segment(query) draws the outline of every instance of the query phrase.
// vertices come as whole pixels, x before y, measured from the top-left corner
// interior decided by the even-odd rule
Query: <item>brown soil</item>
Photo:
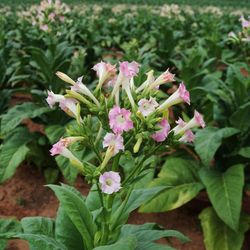
[[[0,188],[0,216],[3,217],[15,216],[19,219],[26,216],[38,216],[55,217],[58,206],[58,202],[52,191],[49,188],[45,187],[45,180],[42,173],[38,171],[38,169],[34,167],[24,165],[18,168],[14,177],[5,183]],[[182,245],[178,240],[172,240],[173,247],[183,250],[201,250],[205,249],[204,247],[201,229],[197,216],[197,213],[192,211],[189,207],[184,207],[167,213],[153,214],[140,214],[136,212],[132,214],[129,220],[129,223],[140,224],[147,222],[155,222],[163,226],[168,229],[175,229],[180,231],[189,237],[193,242]],[[17,240],[13,240],[9,242],[7,250],[29,250],[28,245],[25,241]],[[88,191],[88,186],[79,177],[75,185],[75,186],[82,194],[87,195]]]

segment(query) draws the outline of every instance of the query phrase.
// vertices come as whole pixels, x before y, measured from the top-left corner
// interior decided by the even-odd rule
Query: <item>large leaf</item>
[[[244,238],[244,233],[248,230],[249,226],[249,219],[248,221],[243,217],[240,222],[239,231],[236,232],[223,223],[217,215],[213,208],[210,207],[203,210],[199,216],[201,223],[204,235],[204,242],[207,250],[241,250]]]
[[[114,226],[116,226],[125,222],[127,219],[130,213],[131,212],[136,209],[144,203],[151,199],[158,193],[162,191],[165,187],[163,186],[158,186],[154,187],[138,189],[134,189],[129,197],[128,201],[126,203],[124,207],[124,200],[123,202],[114,213],[113,217],[116,218],[119,216],[118,220]]]
[[[181,206],[189,201],[196,196],[203,187],[202,183],[199,180],[197,173],[198,166],[196,162],[192,160],[188,160],[180,158],[174,158],[174,157],[167,160],[157,178],[150,183],[150,187],[164,186],[165,187],[162,191],[157,194],[148,202],[143,204],[143,205],[140,209],[141,212],[159,212],[168,211],[176,208]]]
[[[195,140],[195,149],[196,151],[199,155],[202,161],[205,165],[209,165],[214,156],[215,153],[222,143],[223,139],[231,136],[239,132],[239,130],[232,128],[227,127],[221,129],[213,127],[207,127],[207,128],[200,130],[196,133]]]
[[[51,112],[50,108],[37,106],[36,104],[29,102],[28,102],[18,105],[17,105],[10,109],[9,110],[6,114],[2,115],[1,128],[1,133],[5,134],[6,133],[10,132],[12,130],[21,123],[24,119],[37,117],[47,112]]]
[[[250,147],[243,147],[239,150],[238,154],[246,158],[250,158]]]
[[[64,211],[62,207],[60,206],[58,210],[55,225],[56,225],[55,230],[55,236],[56,240],[66,246],[68,250],[82,250],[83,248],[82,246],[84,245],[81,234],[79,232],[68,216]]]
[[[53,238],[49,237],[45,235],[38,234],[20,233],[21,234],[16,234],[10,237],[13,238],[19,238],[25,240],[26,240],[29,242],[31,249],[36,250],[67,250],[67,248],[62,244],[58,242]]]
[[[135,250],[137,245],[137,242],[136,237],[132,236],[127,237],[123,238],[122,238],[115,243],[111,245],[97,247],[92,250]]]
[[[70,187],[66,185],[60,186],[52,185],[48,185],[55,193],[60,202],[61,205],[64,211],[70,219],[74,225],[80,233],[86,249],[91,249],[93,248],[94,236],[96,231],[96,227],[93,221],[92,215],[86,206],[84,200],[79,197],[75,191],[72,191],[73,187]]]
[[[241,207],[243,187],[244,183],[244,169],[242,165],[234,165],[225,172],[221,173],[215,170],[203,169],[200,172],[200,176],[207,190],[209,198],[215,210],[218,215],[228,226],[234,230],[238,229]]]
[[[21,225],[19,221],[15,219],[9,219],[5,218],[7,219],[0,219],[0,238],[5,238],[4,235],[10,233],[18,233],[22,231]],[[5,248],[7,244],[7,240],[5,239],[1,239],[0,242],[0,249],[5,249]]]
[[[2,146],[0,152],[0,182],[3,182],[12,177],[15,172],[16,169],[21,163],[25,158],[28,152],[29,152],[29,148],[26,145],[32,138],[30,134],[26,128],[17,128],[13,133],[8,139]]]
[[[250,102],[247,103],[239,107],[237,111],[234,112],[230,118],[230,121],[232,125],[242,131],[247,131],[249,129],[250,125],[249,121],[250,107]]]
[[[56,125],[50,125],[45,128],[45,132],[47,136],[48,137],[51,144],[53,144],[57,142],[65,133],[65,131],[66,131],[64,126]]]
[[[26,217],[21,220],[22,227],[24,231],[24,233],[31,234],[39,234],[54,238],[54,220],[44,217],[37,216],[39,217]]]
[[[169,249],[171,248],[167,246],[163,246],[156,244],[153,243],[153,242],[164,237],[175,237],[179,239],[183,242],[186,242],[190,240],[185,236],[179,232],[174,230],[163,230],[158,227],[155,223],[145,223],[147,224],[139,225],[133,225],[127,224],[123,226],[122,225],[121,231],[120,238],[127,237],[130,235],[135,236],[138,242],[136,250],[147,249],[147,250],[152,249],[154,249],[153,246],[157,249]]]

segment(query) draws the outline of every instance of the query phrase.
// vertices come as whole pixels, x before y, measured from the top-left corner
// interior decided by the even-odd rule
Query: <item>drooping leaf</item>
[[[51,111],[51,109],[47,107],[41,107],[35,104],[30,102],[27,102],[19,105],[17,105],[10,109],[9,110],[6,114],[2,115],[1,128],[1,133],[5,134],[9,132],[15,128],[25,119],[30,118],[34,118],[43,114]]]
[[[31,249],[36,250],[41,250],[39,249],[46,250],[67,250],[67,248],[62,244],[56,241],[55,239],[45,235],[38,234],[20,233],[21,234],[16,234],[11,237],[12,238],[19,238],[25,240],[26,240],[29,242]]]
[[[220,129],[219,128],[211,127],[207,127],[204,129],[200,130],[196,133],[195,140],[195,149],[197,153],[198,153],[204,165],[209,165],[214,156],[215,153],[222,143],[222,140],[235,134],[239,133],[238,129],[228,127]]]
[[[44,235],[49,237],[54,238],[54,220],[53,220],[50,218],[42,217],[38,216],[36,217],[26,217],[21,220],[21,224],[24,231],[24,233],[31,234],[39,234]]]
[[[144,212],[159,212],[168,211],[176,208],[181,206],[189,201],[196,196],[203,187],[197,175],[198,166],[196,162],[192,160],[187,160],[185,159],[172,157],[167,160],[157,178],[152,181],[149,186],[152,187],[162,186],[165,188],[157,194],[150,200],[142,205],[139,211]]]
[[[238,153],[240,155],[246,158],[250,158],[250,147],[244,147],[240,149]]]
[[[154,223],[145,223],[147,224],[139,225],[133,225],[127,224],[123,226],[122,225],[120,237],[122,238],[131,235],[135,236],[138,242],[137,249],[136,247],[137,250],[144,249],[151,249],[152,245],[153,242],[164,237],[174,237],[179,239],[183,242],[188,242],[189,240],[188,238],[181,233],[175,230],[165,230],[161,229]],[[154,244],[157,250],[158,244]],[[169,246],[165,246],[163,247],[167,247]],[[165,249],[167,248],[163,248],[161,249]],[[159,247],[161,246],[160,244]]]
[[[157,187],[144,188],[138,189],[134,189],[131,194],[128,200],[125,205],[126,206],[123,206],[123,202],[114,213],[113,217],[115,218],[119,216],[117,215],[120,215],[116,224],[118,225],[124,223],[127,219],[129,215],[129,213],[133,211],[143,204],[144,203],[151,199],[158,193],[162,191],[165,187],[161,186],[155,186]]]
[[[234,165],[225,172],[221,173],[215,170],[205,169],[200,170],[200,176],[205,186],[208,193],[209,198],[217,214],[224,223],[237,232],[240,216],[241,208],[242,196],[244,181],[244,169],[243,165]]]
[[[248,102],[238,108],[237,111],[234,112],[230,118],[230,121],[232,125],[236,128],[237,128],[242,131],[247,131],[250,127],[249,119],[250,109],[250,102]]]
[[[249,219],[242,217],[240,222],[240,226],[238,231],[234,231],[223,222],[217,215],[213,208],[211,207],[205,209],[201,212],[199,216],[201,223],[204,235],[204,242],[207,250],[241,250],[244,238],[244,234],[249,228]]]
[[[97,247],[92,250],[95,250],[127,250],[135,250],[137,245],[137,242],[136,237],[132,236],[127,237],[123,238],[122,238],[115,243],[110,245],[102,246]]]
[[[62,207],[60,206],[58,210],[56,219],[55,224],[55,239],[59,242],[65,245],[68,250],[82,250],[83,248],[84,243],[81,235],[75,226],[72,222],[69,217],[64,211]]]
[[[74,225],[80,233],[81,234],[84,245],[87,249],[89,249],[93,248],[94,236],[96,231],[96,227],[93,221],[92,215],[86,206],[84,200],[79,197],[76,193],[72,191],[73,187],[70,187],[66,185],[60,186],[52,185],[48,185],[55,193],[60,202],[61,205],[64,211],[70,219]]]
[[[12,177],[15,172],[16,169],[21,163],[25,158],[28,152],[29,152],[29,148],[26,146],[28,142],[32,140],[32,138],[30,134],[26,128],[17,128],[13,133],[8,139],[2,146],[0,152],[0,182],[3,182]]]

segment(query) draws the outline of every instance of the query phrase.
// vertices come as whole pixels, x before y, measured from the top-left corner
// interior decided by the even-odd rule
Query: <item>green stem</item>
[[[113,222],[110,230],[114,230],[116,226],[116,224],[118,220],[122,214],[124,209],[126,205],[133,190],[133,184],[129,189],[129,190],[121,206],[121,208],[120,206],[117,214],[115,218],[114,217],[114,222]]]
[[[103,214],[103,220],[101,232],[102,232],[101,235],[100,245],[104,245],[107,241],[109,233],[109,228],[107,222],[107,216],[106,212],[107,212],[104,202],[103,198],[102,193],[98,184],[97,185],[97,189],[99,196],[103,209],[102,216]]]

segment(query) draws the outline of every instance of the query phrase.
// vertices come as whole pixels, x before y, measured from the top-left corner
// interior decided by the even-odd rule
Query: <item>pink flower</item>
[[[179,88],[164,102],[160,105],[158,109],[162,111],[165,109],[169,108],[169,107],[179,103],[184,102],[190,105],[190,95],[188,91],[187,91],[185,86],[184,83],[181,83],[179,86]]]
[[[180,117],[176,122],[177,126],[172,129],[172,132],[173,130],[175,134],[179,134],[177,133],[186,125],[186,121],[185,123]]]
[[[61,155],[69,159],[73,162],[81,165],[81,163],[72,153],[67,147],[67,145],[65,145],[65,141],[63,141],[62,139],[60,140],[56,143],[54,144],[50,150],[51,155],[53,156],[57,155]]]
[[[99,178],[99,182],[101,185],[101,189],[103,193],[110,194],[117,192],[121,189],[121,179],[119,173],[111,171],[110,171],[102,174]]]
[[[193,142],[194,138],[194,135],[192,131],[191,130],[186,130],[188,131],[185,131],[184,135],[178,140],[181,142]]]
[[[49,14],[48,19],[52,21],[53,21],[56,15],[53,11],[52,13]]]
[[[77,80],[76,84],[75,82],[74,84],[71,88],[71,90],[85,95],[89,97],[97,106],[100,106],[100,103],[99,102],[89,89],[88,89],[86,85],[82,83],[82,78],[84,77],[79,77]]]
[[[250,21],[247,20],[243,17],[245,16],[241,16],[239,20],[241,21],[242,27],[242,28],[246,28],[246,29],[250,27]]]
[[[99,78],[99,82],[97,87],[98,89],[101,88],[102,84],[108,79],[116,74],[116,65],[111,65],[110,63],[106,63],[101,61],[101,62],[95,65],[92,69],[96,71],[97,75]]]
[[[65,18],[64,16],[60,16],[59,19],[61,22],[64,22]]]
[[[175,75],[169,72],[169,69],[168,69],[158,77],[154,82],[149,85],[149,90],[154,89],[158,89],[160,85],[164,84],[162,83],[167,83],[175,81],[174,79]]]
[[[150,99],[149,100],[145,99],[141,99],[138,103],[139,107],[138,110],[142,113],[144,117],[146,117],[150,114],[155,111],[155,108],[159,105],[156,101],[155,98],[150,97]]]
[[[48,25],[44,24],[46,25],[41,25],[40,28],[41,30],[46,31],[48,30]]]
[[[123,137],[119,134],[107,133],[104,138],[103,145],[103,147],[113,148],[113,154],[112,156],[116,155],[120,150],[124,151],[124,142]]]
[[[158,142],[162,142],[167,138],[169,130],[170,130],[170,126],[168,122],[164,117],[161,122],[156,125],[161,129],[159,130],[155,133],[152,135],[151,136],[154,140]]]
[[[136,62],[134,61],[130,63],[127,61],[123,61],[125,62],[120,62],[120,67],[119,69],[120,71],[125,77],[130,78],[134,77],[139,71],[139,67],[140,65]]]
[[[64,100],[60,101],[59,105],[61,109],[65,111],[65,112],[69,112],[73,114],[74,117],[77,117],[77,101],[75,99],[71,98],[65,98]]]
[[[205,123],[202,116],[199,112],[195,110],[194,117],[195,120],[197,124],[203,128],[205,127]]]
[[[127,131],[126,132],[133,128],[133,123],[131,119],[130,120],[131,113],[130,111],[123,108],[118,107],[120,106],[114,106],[109,112],[109,124],[111,129],[116,133],[122,133],[123,131]]]
[[[62,95],[52,93],[54,92],[52,91],[48,91],[47,94],[48,92],[48,97],[46,99],[47,103],[49,104],[50,108],[54,108],[52,107],[58,102],[60,102],[64,100],[66,98]]]
[[[180,130],[179,131],[180,134],[183,133],[188,130],[195,127],[200,127],[204,128],[205,127],[205,123],[202,116],[199,112],[195,110],[194,115],[194,117]]]

